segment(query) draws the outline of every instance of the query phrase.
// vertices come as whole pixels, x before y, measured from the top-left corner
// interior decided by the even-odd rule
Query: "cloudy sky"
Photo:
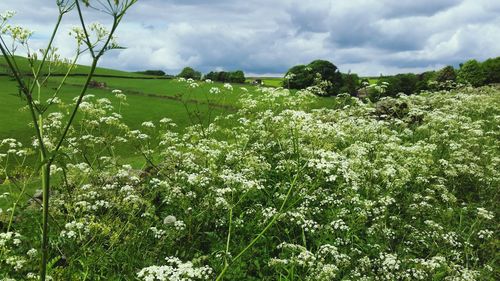
[[[419,72],[430,69],[436,69],[449,64],[457,66],[461,62],[473,58],[480,60],[500,55],[500,1],[496,0],[260,0],[140,0],[131,8],[118,32],[118,42],[128,49],[110,52],[101,62],[101,66],[126,70],[162,69],[171,74],[176,74],[185,66],[191,66],[203,71],[243,69],[247,74],[274,75],[282,74],[290,67],[297,64],[306,64],[315,59],[326,59],[332,61],[344,72],[351,71],[365,76],[409,72]],[[36,32],[31,44],[35,47],[42,47],[50,33],[57,14],[54,0],[0,0],[0,11],[13,10],[18,11],[13,23],[28,27]],[[75,43],[66,36],[70,28],[77,24],[76,17],[70,15],[64,22],[62,36],[57,38],[57,45],[64,56],[70,57]],[[98,12],[88,11],[88,21],[106,22],[110,19]],[[80,63],[88,63],[88,57],[83,57]]]

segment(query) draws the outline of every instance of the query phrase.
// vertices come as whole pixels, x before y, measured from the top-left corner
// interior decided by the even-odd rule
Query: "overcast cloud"
[[[185,66],[192,66],[204,72],[212,70],[232,70],[241,69],[250,74],[273,75],[283,74],[290,67],[297,64],[306,64],[315,59],[326,59],[332,61],[344,72],[350,71],[365,75],[392,74],[406,72],[419,72],[430,69],[437,69],[449,64],[457,66],[461,62],[473,58],[480,60],[500,55],[500,0],[317,0],[313,1],[295,0],[140,0],[131,8],[118,32],[119,43],[128,49],[110,52],[101,62],[101,66],[126,70],[162,69],[169,73],[176,74]],[[32,43],[35,47],[42,47],[50,33],[56,17],[55,0],[0,0],[0,11],[13,10],[19,12],[13,22],[33,29],[36,33]],[[57,39],[57,44],[64,56],[70,57],[74,44],[65,33]],[[95,12],[89,12],[88,16],[91,21],[107,22],[106,16]],[[64,21],[63,29],[68,30],[78,22],[71,16]],[[84,57],[80,63],[88,63],[89,59]]]

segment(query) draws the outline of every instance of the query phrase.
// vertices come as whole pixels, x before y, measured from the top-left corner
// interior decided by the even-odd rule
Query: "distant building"
[[[90,80],[89,87],[91,88],[95,88],[102,89],[107,88],[107,84],[104,82],[100,82],[93,80],[91,82]]]
[[[263,79],[256,79],[252,81],[251,84],[256,85],[262,85],[264,84],[262,80]]]

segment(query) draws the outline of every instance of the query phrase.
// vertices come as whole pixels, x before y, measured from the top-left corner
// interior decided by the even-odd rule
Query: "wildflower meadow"
[[[168,82],[187,95],[181,100],[190,123],[182,128],[170,117],[139,120],[133,126],[126,122],[127,109],[135,107],[130,99],[143,97],[119,87],[91,92],[88,88],[100,58],[111,50],[120,48],[113,35],[127,11],[136,1],[102,1],[113,24],[110,30],[101,25],[85,23],[84,11],[93,1],[57,1],[61,17],[69,13],[80,15],[82,26],[71,31],[77,42],[77,56],[90,53],[94,62],[80,92],[60,94],[76,61],[63,62],[69,73],[65,76],[50,77],[39,70],[60,60],[47,49],[30,60],[35,75],[26,78],[16,71],[16,55],[2,42],[3,55],[13,69],[13,76],[24,104],[23,113],[32,133],[28,140],[20,140],[14,135],[0,139],[0,280],[131,280],[154,281],[238,280],[322,281],[339,280],[436,280],[453,281],[496,280],[500,278],[498,255],[499,240],[500,130],[500,88],[495,85],[479,87],[461,85],[413,94],[371,99],[342,94],[327,99],[321,95],[332,84],[324,81],[302,90],[214,82],[210,80],[176,79]],[[2,38],[11,38],[20,47],[27,47],[30,31],[7,24],[13,13],[1,15]],[[45,79],[58,83],[59,87],[42,88]],[[383,93],[387,84],[370,87],[374,92]]]

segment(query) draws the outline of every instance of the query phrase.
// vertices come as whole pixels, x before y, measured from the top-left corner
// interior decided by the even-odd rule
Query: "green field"
[[[117,77],[104,77],[100,76],[94,77],[95,81],[106,83],[106,89],[91,89],[87,92],[99,98],[109,98],[118,107],[117,101],[111,92],[114,89],[121,89],[127,96],[127,102],[130,106],[123,107],[122,112],[125,122],[134,129],[145,120],[157,121],[163,118],[170,118],[176,122],[181,129],[192,124],[186,112],[199,111],[204,115],[213,110],[217,114],[232,111],[243,91],[241,85],[235,85],[232,92],[226,91],[218,95],[210,95],[209,92],[212,87],[217,87],[223,89],[223,85],[219,83],[209,84],[200,82],[200,87],[193,89],[182,83],[172,79],[150,79],[151,77],[134,73],[98,68],[96,74]],[[33,135],[33,129],[28,126],[30,119],[28,111],[20,109],[25,106],[25,102],[19,96],[16,82],[10,76],[0,76],[0,103],[4,109],[0,113],[0,138],[16,138],[26,143],[30,141]],[[86,79],[84,76],[71,76],[66,81],[64,88],[59,97],[66,103],[70,102],[79,92]],[[53,77],[41,89],[41,101],[47,100],[63,77]],[[18,62],[22,69],[29,73],[27,60],[18,58]],[[77,74],[84,74],[89,68],[85,66],[78,66],[75,72]],[[132,77],[135,79],[127,79],[122,77]],[[247,89],[254,89],[251,85]]]
[[[258,79],[262,80],[264,86],[275,87],[282,87],[283,78],[281,77],[247,77],[246,82],[246,83],[250,83],[255,80]]]
[[[152,76],[131,72],[127,72],[118,70],[103,68],[97,68],[95,72],[95,76],[121,76],[125,77],[146,78],[155,78]],[[16,56],[14,60],[20,71],[25,74],[29,74],[33,71],[31,71],[29,60],[23,57]],[[66,74],[68,68],[67,65],[57,63],[50,66],[50,72],[55,75],[61,75]],[[78,65],[71,71],[71,75],[86,75],[90,71],[90,67],[85,65]],[[0,75],[4,75],[9,73],[9,68],[6,62],[2,56],[0,56]],[[44,73],[48,72],[48,64],[46,64],[44,68],[45,72]],[[35,69],[39,66],[35,63]]]
[[[124,122],[132,128],[136,128],[145,120],[157,121],[163,118],[170,118],[177,123],[179,130],[197,123],[189,117],[188,112],[199,111],[207,120],[209,113],[212,118],[218,115],[233,112],[239,107],[239,98],[244,94],[258,95],[257,87],[253,85],[234,84],[232,91],[224,90],[223,83],[211,83],[199,82],[199,87],[191,88],[186,84],[173,79],[154,79],[150,76],[128,72],[99,68],[95,71],[97,75],[93,80],[106,83],[106,89],[89,89],[88,94],[94,95],[98,98],[109,98],[115,106],[119,106],[111,91],[115,89],[122,90],[127,96],[127,102],[130,106],[123,107],[122,112]],[[25,106],[25,102],[20,98],[16,82],[7,75],[5,63],[0,57],[0,104],[5,107],[0,113],[0,138],[15,138],[25,143],[31,142],[33,135],[33,128],[29,127],[30,117],[28,111],[20,109]],[[70,102],[78,94],[87,77],[81,75],[88,71],[89,67],[79,65],[67,79],[64,88],[59,97],[66,103]],[[48,99],[62,78],[58,76],[49,79],[47,84],[41,88],[41,101]],[[330,107],[335,104],[335,100],[330,98],[320,98],[314,107]],[[279,87],[283,78],[263,78],[265,86]],[[23,72],[29,73],[29,67],[26,59],[17,56],[17,62]],[[209,93],[212,87],[220,88],[223,93],[214,95]],[[55,69],[54,73],[63,73],[64,69],[60,67]]]

